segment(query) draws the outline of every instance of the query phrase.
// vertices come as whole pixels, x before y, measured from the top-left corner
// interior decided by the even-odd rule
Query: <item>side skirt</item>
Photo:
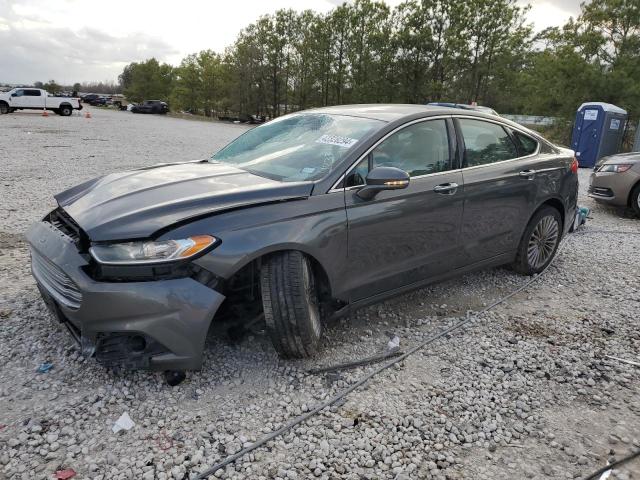
[[[409,284],[405,286],[356,301],[349,304],[334,312],[328,320],[333,320],[347,315],[353,311],[414,290],[436,283],[466,274],[477,270],[504,265],[513,261],[515,257],[515,252],[512,252],[499,255],[467,266],[452,270],[443,274]]]

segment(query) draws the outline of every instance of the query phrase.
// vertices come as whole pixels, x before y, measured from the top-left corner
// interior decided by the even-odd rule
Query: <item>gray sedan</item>
[[[264,322],[277,352],[284,357],[312,356],[319,345],[325,319],[408,290],[480,268],[509,264],[526,276],[542,271],[550,262],[575,213],[577,193],[577,163],[571,151],[553,145],[535,133],[502,118],[473,111],[416,105],[354,105],[315,109],[284,116],[248,131],[207,160],[160,165],[106,176],[86,182],[56,196],[59,206],[29,230],[33,273],[47,305],[89,355],[106,365],[178,371],[200,368],[207,333],[212,322]]]

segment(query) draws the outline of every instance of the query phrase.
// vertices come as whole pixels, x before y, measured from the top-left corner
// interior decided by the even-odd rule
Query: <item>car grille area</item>
[[[31,250],[32,270],[34,276],[47,293],[59,303],[64,306],[71,309],[78,309],[82,302],[82,294],[78,287],[68,275],[57,266],[34,250]]]
[[[613,191],[609,188],[602,187],[598,187],[590,186],[587,192],[593,195],[605,197],[613,197],[614,195]]]
[[[57,208],[50,213],[45,220],[55,227],[58,230],[71,239],[77,244],[79,243],[81,239],[80,228],[74,220],[61,208]]]
[[[111,333],[101,333],[97,335],[95,354],[96,360],[101,364],[107,367],[114,367],[118,366],[126,368],[139,369],[150,368],[151,361],[154,356],[164,354],[170,352],[165,347],[158,342],[144,334],[135,332],[113,332]]]

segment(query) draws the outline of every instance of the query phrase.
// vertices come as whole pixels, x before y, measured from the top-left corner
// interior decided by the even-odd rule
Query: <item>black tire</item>
[[[540,209],[534,214],[526,228],[519,245],[515,261],[511,267],[517,272],[524,275],[533,275],[542,272],[549,264],[553,259],[557,251],[561,238],[563,225],[560,213],[557,209],[549,206],[545,206]]]
[[[66,105],[62,105],[58,110],[60,115],[63,116],[69,116],[71,115],[73,110],[71,106]]]
[[[264,261],[261,270],[261,290],[266,326],[274,347],[282,358],[303,358],[311,356],[317,349],[322,333],[317,284],[309,258],[298,251],[288,251],[273,255]]]
[[[6,114],[10,113],[10,109],[8,104],[5,102],[0,102],[0,114]]]
[[[636,215],[640,217],[640,184],[639,184],[635,186],[635,187],[632,191],[631,195],[630,196],[630,205],[631,207],[634,211]]]

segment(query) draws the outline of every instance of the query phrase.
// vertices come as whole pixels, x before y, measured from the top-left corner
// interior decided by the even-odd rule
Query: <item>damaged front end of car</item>
[[[100,363],[108,367],[118,366],[133,369],[166,370],[191,370],[201,368],[204,344],[211,321],[225,299],[224,295],[214,289],[217,282],[215,276],[189,261],[195,249],[194,242],[183,242],[176,248],[190,255],[172,261],[144,260],[138,265],[117,261],[114,255],[126,255],[132,252],[112,252],[108,246],[96,254],[90,252],[96,245],[91,245],[83,230],[59,207],[30,228],[27,234],[32,260],[32,272],[46,305],[77,342],[85,356],[92,356]],[[154,250],[146,244],[146,254],[171,255],[166,243]],[[215,240],[208,243],[201,251],[215,247]]]

